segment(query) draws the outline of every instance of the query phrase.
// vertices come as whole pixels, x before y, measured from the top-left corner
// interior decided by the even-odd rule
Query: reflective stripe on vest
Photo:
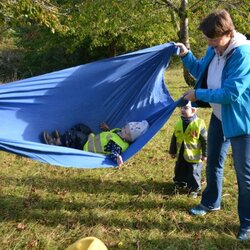
[[[102,132],[100,134],[94,135],[93,133],[89,135],[87,143],[84,146],[83,150],[91,152],[104,154],[108,154],[111,152],[108,152],[104,151],[104,148],[108,143],[111,139],[113,141],[122,148],[122,152],[123,152],[128,148],[129,144],[130,143],[125,142],[119,135],[113,132],[111,132],[115,130],[110,130],[112,131]]]
[[[204,122],[202,119],[196,118],[195,120],[189,123],[184,133],[183,130],[183,121],[181,120],[177,123],[175,129],[175,133],[177,145],[177,156],[179,156],[180,150],[182,144],[183,142],[184,147],[184,151],[183,155],[184,159],[188,162],[195,163],[197,163],[201,161],[202,151],[201,145],[199,139],[201,131],[205,126]]]

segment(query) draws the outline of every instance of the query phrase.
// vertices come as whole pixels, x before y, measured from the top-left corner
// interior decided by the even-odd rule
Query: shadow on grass
[[[248,243],[243,244],[243,243],[237,241],[232,237],[225,237],[222,241],[219,236],[218,238],[208,237],[204,240],[202,232],[199,234],[196,233],[191,235],[191,240],[190,237],[185,239],[178,237],[178,235],[170,235],[163,239],[154,240],[146,239],[141,239],[137,241],[127,244],[121,249],[132,250],[136,249],[151,250],[167,250],[165,249],[173,250],[177,250],[184,249],[188,250],[201,249],[209,249],[213,250],[220,249],[243,250],[250,249],[246,246],[250,246]],[[117,250],[117,246],[109,246],[109,250]]]
[[[52,192],[56,189],[67,190],[72,193],[77,192],[83,192],[93,194],[108,194],[112,193],[121,194],[136,195],[144,193],[148,193],[152,192],[157,193],[165,193],[170,195],[173,194],[173,183],[168,183],[158,182],[153,180],[149,180],[145,182],[142,182],[134,180],[131,181],[110,180],[102,180],[101,178],[85,177],[73,177],[55,178],[35,177],[31,176],[33,177],[23,178],[1,177],[2,185],[10,185],[10,184],[21,187],[25,186],[30,187],[34,187],[37,189],[47,190],[48,192]]]
[[[100,202],[94,200],[92,204],[84,202],[74,202],[74,203],[63,201],[56,199],[38,199],[35,202],[35,197],[32,204],[27,204],[27,200],[20,197],[7,196],[3,197],[0,196],[1,203],[0,214],[0,221],[9,221],[22,222],[20,221],[39,223],[42,225],[51,226],[63,225],[68,230],[73,229],[76,224],[83,224],[86,226],[92,227],[99,224],[104,226],[131,229],[145,230],[146,229],[157,229],[165,231],[171,231],[175,228],[182,231],[193,232],[199,231],[205,228],[220,232],[225,225],[206,221],[206,225],[203,224],[204,220],[197,220],[186,222],[176,222],[176,219],[166,214],[161,216],[164,218],[160,221],[154,217],[144,218],[122,218],[119,214],[119,210],[122,211],[140,213],[140,210],[148,210],[161,207],[164,207],[165,211],[173,211],[178,212],[179,203],[171,201],[167,204],[164,202],[153,204],[153,202],[141,201],[134,200],[129,203],[125,202],[117,202],[117,204],[113,204],[113,202],[108,203],[104,201]],[[236,231],[236,227],[233,223],[227,226],[227,230],[232,231]],[[110,215],[109,217],[110,210],[118,210],[118,212]],[[103,209],[106,211],[102,214],[96,209]]]
[[[205,227],[202,219],[181,222],[177,222],[175,217],[178,212],[185,214],[182,216],[189,216],[187,210],[188,203],[187,199],[173,199],[173,184],[153,181],[142,182],[136,181],[123,181],[101,180],[97,178],[72,177],[64,178],[46,178],[36,177],[20,179],[12,179],[11,177],[1,178],[3,184],[12,183],[26,190],[24,195],[17,196],[11,195],[0,196],[0,221],[13,221],[17,222],[22,221],[39,223],[43,225],[50,226],[62,225],[69,230],[79,223],[91,227],[99,224],[109,227],[116,227],[142,230],[149,229],[158,229],[164,231],[171,231],[175,227],[184,231],[195,232],[205,228],[211,228],[216,231],[221,232],[222,224],[214,223],[207,221]],[[136,217],[130,218],[130,214],[151,213],[152,211],[157,214],[163,211],[160,215],[161,219],[157,219],[153,216],[141,218]],[[228,225],[230,231],[236,231],[236,226],[233,224]],[[125,218],[118,214],[126,213]],[[85,195],[75,198],[79,193]]]

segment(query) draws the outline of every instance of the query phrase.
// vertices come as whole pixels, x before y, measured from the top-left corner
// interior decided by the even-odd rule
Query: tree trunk
[[[114,40],[109,44],[108,49],[108,53],[110,57],[113,57],[117,55],[117,51],[116,50],[117,46],[117,42]]]
[[[189,36],[188,27],[188,17],[187,12],[188,14],[187,8],[188,4],[188,0],[181,0],[181,5],[179,10],[180,26],[179,39],[189,50],[190,48]],[[195,80],[189,72],[183,67],[183,75],[186,82],[189,86],[194,86],[195,84]]]

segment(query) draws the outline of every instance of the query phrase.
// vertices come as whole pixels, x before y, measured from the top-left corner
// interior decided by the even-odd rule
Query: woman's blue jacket
[[[215,54],[213,47],[208,47],[206,54],[201,60],[197,60],[190,50],[182,59],[183,63],[186,68],[197,80],[195,87],[195,93],[196,99],[204,102],[221,104],[222,120],[222,124],[225,137],[229,138],[243,135],[250,134],[250,45],[246,44],[235,48],[230,52],[228,53],[227,60],[222,73],[221,89],[205,89],[201,88],[202,81],[207,71],[208,66]]]

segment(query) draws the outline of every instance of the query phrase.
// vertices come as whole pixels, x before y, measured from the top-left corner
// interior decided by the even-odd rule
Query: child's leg
[[[93,133],[93,132],[87,125],[80,123],[78,124],[77,124],[70,128],[70,131],[76,131],[81,132],[87,135],[91,134],[89,133]]]
[[[191,192],[193,191],[196,192],[200,190],[201,188],[201,179],[202,167],[202,163],[189,163],[187,179],[187,185]]]
[[[64,146],[72,148],[80,149],[82,150],[84,145],[86,142],[88,138],[88,135],[85,134],[78,131],[74,131],[70,130],[68,131],[67,131],[62,135],[61,140]]]
[[[78,124],[74,126],[69,130],[67,131],[62,135],[62,141],[65,146],[82,150],[84,145],[87,142],[88,136],[91,132],[92,133],[91,129],[87,126],[83,124]]]
[[[187,176],[188,170],[186,162],[184,159],[178,159],[176,163],[174,172],[174,176],[173,180],[177,186],[182,187],[186,187],[187,185]]]

